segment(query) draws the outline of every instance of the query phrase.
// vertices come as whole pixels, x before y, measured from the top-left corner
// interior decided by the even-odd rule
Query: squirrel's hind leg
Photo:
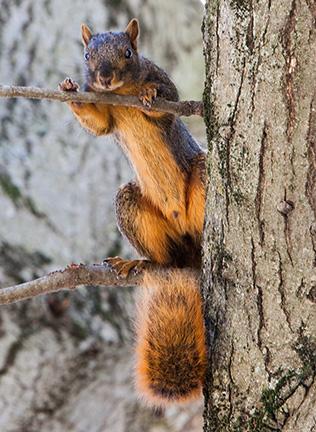
[[[140,188],[136,182],[130,182],[119,189],[116,198],[116,211],[117,221],[120,231],[127,237],[129,241],[139,254],[147,258],[153,262],[164,265],[172,264],[173,260],[171,244],[177,241],[179,235],[158,209],[153,206],[142,194]]]

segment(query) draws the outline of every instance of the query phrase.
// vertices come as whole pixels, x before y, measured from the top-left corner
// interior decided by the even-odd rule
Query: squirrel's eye
[[[126,49],[125,53],[125,57],[127,58],[131,58],[132,56],[132,51],[130,49]]]
[[[89,60],[90,56],[89,53],[85,53],[84,56],[85,59],[88,60]]]

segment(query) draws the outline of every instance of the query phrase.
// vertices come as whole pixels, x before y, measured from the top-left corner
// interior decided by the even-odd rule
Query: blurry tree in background
[[[206,215],[203,284],[210,348],[210,367],[205,390],[205,431],[252,431],[312,432],[316,430],[316,308],[316,86],[316,6],[313,0],[248,1],[240,0],[208,0],[204,23],[204,34],[206,62],[205,116],[209,143],[209,184]]]
[[[0,432],[27,431],[71,432],[124,431],[195,431],[201,428],[201,408],[198,402],[183,409],[171,408],[159,416],[138,402],[132,384],[132,342],[130,319],[133,315],[132,290],[82,288],[75,293],[54,295],[0,309]],[[133,253],[117,231],[114,218],[113,199],[117,187],[133,175],[112,137],[93,138],[83,131],[63,104],[39,101],[9,99],[0,101],[0,286],[32,279],[71,262],[100,262],[106,256],[120,254],[127,256]],[[124,28],[131,17],[139,17],[142,31],[140,45],[142,52],[168,71],[176,82],[183,98],[200,99],[204,78],[201,34],[202,6],[199,1],[109,0],[82,1],[38,0],[0,0],[0,80],[1,84],[32,85],[53,88],[67,75],[82,83],[82,49],[80,37],[80,23],[85,22],[97,31]],[[203,136],[203,123],[190,121],[194,134]]]

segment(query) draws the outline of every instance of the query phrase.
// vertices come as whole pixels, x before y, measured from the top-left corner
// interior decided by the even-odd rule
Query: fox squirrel
[[[143,288],[138,303],[136,363],[136,386],[149,403],[159,406],[174,402],[184,402],[200,395],[206,368],[206,351],[201,299],[198,288],[198,272],[201,262],[201,239],[204,216],[205,192],[205,154],[190,134],[180,119],[171,114],[133,108],[100,104],[68,102],[70,108],[83,127],[95,135],[115,134],[136,173],[136,179],[121,187],[116,195],[116,215],[119,228],[135,248],[146,260],[124,260],[118,257],[105,260],[119,275],[126,275],[132,270],[142,269],[144,274]],[[86,81],[84,87],[85,91],[108,92],[124,95],[137,95],[146,107],[150,107],[157,96],[174,101],[178,100],[177,89],[165,72],[149,60],[138,54],[137,45],[140,24],[133,18],[123,32],[107,32],[94,35],[84,23],[81,28],[84,47]],[[78,91],[79,85],[67,77],[58,87],[64,91]]]

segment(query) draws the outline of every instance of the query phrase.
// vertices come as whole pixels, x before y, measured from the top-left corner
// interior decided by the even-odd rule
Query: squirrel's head
[[[82,24],[81,29],[83,42],[87,85],[95,91],[112,91],[132,83],[139,72],[140,68],[137,47],[137,40],[139,33],[139,25],[137,19],[132,19],[126,28],[124,32],[106,32],[93,35],[88,26]]]

